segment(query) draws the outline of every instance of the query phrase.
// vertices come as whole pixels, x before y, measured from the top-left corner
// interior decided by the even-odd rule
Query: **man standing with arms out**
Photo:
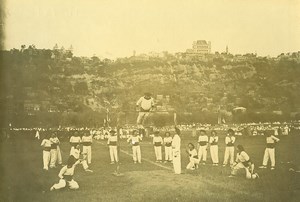
[[[149,115],[152,110],[154,106],[154,102],[153,98],[152,98],[150,93],[145,93],[143,97],[142,97],[137,101],[136,105],[139,111],[139,114],[137,120],[137,125],[140,129],[144,129],[143,128],[145,121]]]
[[[266,138],[266,141],[267,145],[265,151],[263,159],[263,165],[258,168],[267,168],[267,165],[269,158],[271,162],[271,170],[274,170],[275,168],[275,145],[279,140],[279,139],[269,133],[268,134]]]
[[[117,142],[118,144],[118,138],[116,134],[116,131],[112,130],[111,129],[108,139],[107,143],[109,147],[109,151],[110,155],[111,163],[112,164],[118,163],[119,160],[118,155],[118,151],[117,144],[118,146]]]
[[[162,160],[162,148],[163,140],[161,136],[159,135],[159,131],[155,131],[154,133],[153,142],[155,153],[156,158],[156,162],[160,162],[161,164]]]
[[[173,161],[172,160],[172,137],[170,136],[170,132],[166,132],[165,135],[163,142],[164,142],[165,154],[165,163]]]
[[[218,166],[219,161],[218,154],[218,139],[217,132],[213,130],[211,133],[210,140],[209,138],[210,148],[210,152],[213,164],[213,166]]]
[[[180,135],[181,133],[179,129],[175,126],[175,134],[172,140],[172,144],[173,162],[173,166],[175,174],[181,174],[181,149],[180,151],[181,144],[181,140]]]
[[[230,165],[232,166],[234,162],[234,145],[236,138],[234,136],[235,133],[233,129],[229,129],[227,132],[227,136],[225,138],[225,143],[226,145],[224,159],[223,166],[224,168],[227,164],[230,157]]]
[[[127,142],[131,144],[132,145],[133,159],[134,163],[141,163],[141,153],[140,144],[139,144],[142,139],[138,134],[138,131],[134,130],[132,136],[128,138]]]
[[[206,164],[207,154],[208,137],[205,130],[200,130],[200,134],[198,140],[198,144],[199,148],[198,152],[199,162],[202,160],[203,161],[202,164],[204,165]]]
[[[47,171],[48,171],[48,169],[50,161],[50,155],[51,145],[51,141],[49,139],[49,134],[47,134],[45,138],[42,141],[41,145],[43,148],[43,169]]]
[[[91,164],[92,154],[91,146],[92,144],[92,135],[91,135],[86,131],[85,133],[84,131],[84,136],[82,137],[82,141],[83,149],[82,147],[83,153],[86,153],[87,155],[87,163],[90,164]]]
[[[74,149],[76,148],[74,147],[81,143],[81,137],[80,137],[78,132],[76,131],[75,130],[75,134],[71,136],[70,141],[69,141],[71,145],[70,155],[72,154]]]

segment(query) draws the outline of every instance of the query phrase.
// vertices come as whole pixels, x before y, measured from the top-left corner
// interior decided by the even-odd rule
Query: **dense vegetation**
[[[108,108],[113,121],[119,120],[123,123],[133,123],[135,116],[135,101],[146,91],[151,92],[154,96],[161,95],[170,97],[168,101],[158,99],[158,104],[162,111],[177,111],[180,122],[216,122],[218,114],[228,122],[289,120],[297,118],[300,107],[300,85],[299,81],[300,73],[300,53],[282,54],[275,58],[259,57],[253,54],[240,55],[222,54],[217,53],[209,55],[204,58],[180,57],[168,54],[163,57],[150,57],[146,59],[138,57],[121,58],[114,61],[107,59],[100,59],[94,56],[90,58],[73,56],[72,49],[68,50],[56,47],[52,50],[38,49],[31,45],[8,51],[1,51],[1,106],[2,122],[12,122],[18,125],[39,125],[47,123],[49,125],[77,125],[100,126]],[[154,118],[156,123],[168,123],[171,119],[166,115]],[[242,107],[246,108],[246,112],[242,113],[235,108]]]

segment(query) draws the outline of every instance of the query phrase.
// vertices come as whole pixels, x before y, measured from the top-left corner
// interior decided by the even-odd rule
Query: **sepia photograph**
[[[176,202],[200,202],[204,201],[223,202],[292,202],[300,201],[300,0],[0,0],[0,202]]]

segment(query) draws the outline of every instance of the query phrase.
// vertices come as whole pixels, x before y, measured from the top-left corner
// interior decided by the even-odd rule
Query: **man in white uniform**
[[[118,146],[117,144],[118,138],[116,134],[116,131],[112,130],[111,129],[108,139],[107,143],[109,147],[109,151],[110,155],[111,163],[112,164],[118,163],[119,159],[118,156],[118,152],[117,148]]]
[[[132,136],[128,138],[127,142],[131,144],[132,145],[133,159],[134,163],[141,163],[141,153],[140,144],[139,144],[142,139],[138,134],[138,131],[134,130]]]
[[[56,165],[58,154],[57,148],[60,142],[57,136],[56,137],[56,133],[52,133],[50,140],[51,142],[50,159],[50,168],[55,168],[56,166]]]
[[[144,96],[139,99],[136,104],[137,108],[139,108],[139,114],[137,120],[137,124],[139,128],[143,128],[145,121],[149,115],[151,110],[152,110],[154,106],[154,102],[153,98],[152,98],[150,93],[145,93]]]
[[[78,144],[74,146],[74,149],[73,149],[71,154],[69,155],[72,156],[77,160],[80,160],[80,164],[81,163],[83,167],[86,172],[92,172],[94,171],[90,170],[88,165],[87,162],[86,157],[87,159],[87,153],[82,152],[84,153],[82,153],[83,158],[81,160],[80,157],[81,152],[80,149],[80,145]]]
[[[79,189],[79,186],[77,182],[73,180],[74,171],[76,166],[76,165],[80,164],[80,161],[75,159],[74,156],[70,156],[68,160],[68,161],[67,165],[62,168],[59,173],[58,176],[60,178],[59,182],[53,185],[50,189],[50,191],[61,189],[67,186],[71,189],[76,190],[74,189]]]
[[[173,166],[175,174],[181,174],[181,149],[180,151],[181,144],[180,131],[176,126],[175,128],[175,132],[176,132],[172,140],[172,145],[173,161]]]
[[[163,142],[164,142],[165,154],[165,163],[173,161],[172,160],[172,137],[170,136],[170,132],[166,132],[165,135]]]
[[[245,169],[246,175],[246,179],[255,179],[259,177],[257,173],[254,173],[254,165],[251,161],[249,156],[245,151],[242,145],[238,145],[237,148],[237,155],[235,163],[232,166],[231,175],[228,177],[233,177],[237,175],[238,171],[241,169]]]
[[[230,165],[232,166],[234,162],[234,145],[236,138],[234,136],[235,133],[233,129],[229,129],[227,132],[227,136],[225,138],[225,142],[226,146],[225,150],[223,166],[226,166],[228,162],[229,158],[230,160]]]
[[[163,140],[161,136],[159,135],[159,131],[155,131],[154,133],[153,142],[156,159],[156,162],[162,162],[162,148]]]
[[[83,153],[86,153],[87,155],[87,163],[90,164],[91,164],[92,154],[91,146],[92,144],[92,135],[91,135],[87,132],[85,132],[83,137],[82,138],[82,142],[83,148],[82,146]]]
[[[198,158],[198,154],[193,144],[191,142],[190,144],[189,142],[188,147],[187,154],[188,152],[190,162],[189,163],[186,168],[187,169],[191,170],[195,170],[197,168],[200,161]]]
[[[43,148],[43,169],[47,171],[48,171],[50,160],[50,155],[51,145],[51,141],[49,139],[49,135],[47,134],[45,138],[42,141],[41,145]]]
[[[258,168],[267,168],[268,161],[270,158],[271,164],[271,170],[274,170],[275,168],[275,145],[279,140],[280,139],[270,134],[268,134],[266,138],[266,144],[267,142],[266,148],[264,154],[263,161],[263,165]]]
[[[202,164],[204,165],[206,164],[207,154],[208,137],[205,130],[200,130],[200,134],[198,140],[198,144],[199,148],[198,153],[198,157],[201,162],[202,159]]]
[[[213,164],[213,166],[218,166],[219,161],[218,154],[218,136],[216,131],[212,131],[211,134],[209,141],[210,145],[210,151],[211,157]]]
[[[74,135],[72,135],[69,141],[71,146],[70,155],[72,154],[75,147],[76,146],[81,143],[81,137],[80,137],[78,132],[76,131]]]

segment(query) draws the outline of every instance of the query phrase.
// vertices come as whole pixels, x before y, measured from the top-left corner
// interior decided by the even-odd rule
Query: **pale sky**
[[[213,52],[217,51],[222,52],[228,44],[229,52],[236,54],[253,53],[264,56],[270,55],[275,56],[283,52],[289,52],[300,51],[300,0],[6,0],[6,13],[5,30],[6,34],[5,49],[18,48],[23,44],[27,45],[35,44],[37,48],[52,48],[56,44],[68,48],[72,43],[75,55],[82,56],[90,56],[94,55],[113,58],[123,56],[131,56],[134,50],[139,54],[154,51],[182,52],[191,47],[193,40],[211,40]]]

